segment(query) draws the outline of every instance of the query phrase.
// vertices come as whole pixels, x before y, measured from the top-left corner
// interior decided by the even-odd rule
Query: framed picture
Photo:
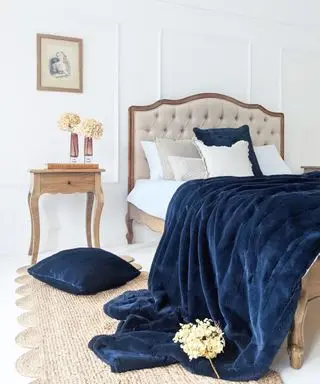
[[[74,92],[79,93],[83,93],[83,44],[82,39],[60,36],[44,34],[37,34],[37,89],[43,91]]]

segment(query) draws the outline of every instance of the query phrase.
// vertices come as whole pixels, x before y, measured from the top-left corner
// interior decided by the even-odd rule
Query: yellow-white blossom
[[[84,136],[89,137],[95,139],[100,139],[103,135],[103,124],[94,119],[85,119],[87,120],[83,120],[82,124],[76,129],[77,133],[81,134]]]
[[[197,319],[195,324],[190,323],[188,324],[180,324],[181,328],[176,334],[173,340],[176,343],[180,343],[183,350],[188,356],[190,360],[199,358],[200,357],[204,357],[210,360],[216,358],[216,356],[222,352],[225,346],[224,334],[221,329],[217,324],[213,324],[212,320],[206,319],[202,321]]]
[[[79,115],[72,113],[64,113],[60,118],[58,122],[60,129],[69,131],[70,132],[74,132],[75,128],[76,127],[80,124],[81,120],[79,116]]]

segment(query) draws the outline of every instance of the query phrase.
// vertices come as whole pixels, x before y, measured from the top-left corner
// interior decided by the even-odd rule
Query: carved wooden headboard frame
[[[284,113],[272,112],[258,104],[248,104],[222,94],[214,93],[202,93],[175,100],[163,99],[149,105],[141,106],[130,106],[129,111],[129,124],[128,193],[133,189],[136,179],[149,177],[149,171],[140,142],[142,140],[153,140],[157,137],[179,139],[193,137],[193,127],[208,128],[239,127],[248,123],[254,145],[260,145],[275,144],[283,158],[284,156]]]

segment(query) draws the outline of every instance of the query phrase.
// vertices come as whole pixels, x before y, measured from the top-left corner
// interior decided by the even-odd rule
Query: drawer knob
[[[68,185],[71,185],[71,181],[68,181]]]

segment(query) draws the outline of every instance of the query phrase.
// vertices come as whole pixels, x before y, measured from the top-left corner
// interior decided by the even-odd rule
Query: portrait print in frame
[[[44,91],[72,92],[81,93],[83,92],[83,43],[82,39],[78,38],[61,36],[44,34],[37,34],[37,89]]]

